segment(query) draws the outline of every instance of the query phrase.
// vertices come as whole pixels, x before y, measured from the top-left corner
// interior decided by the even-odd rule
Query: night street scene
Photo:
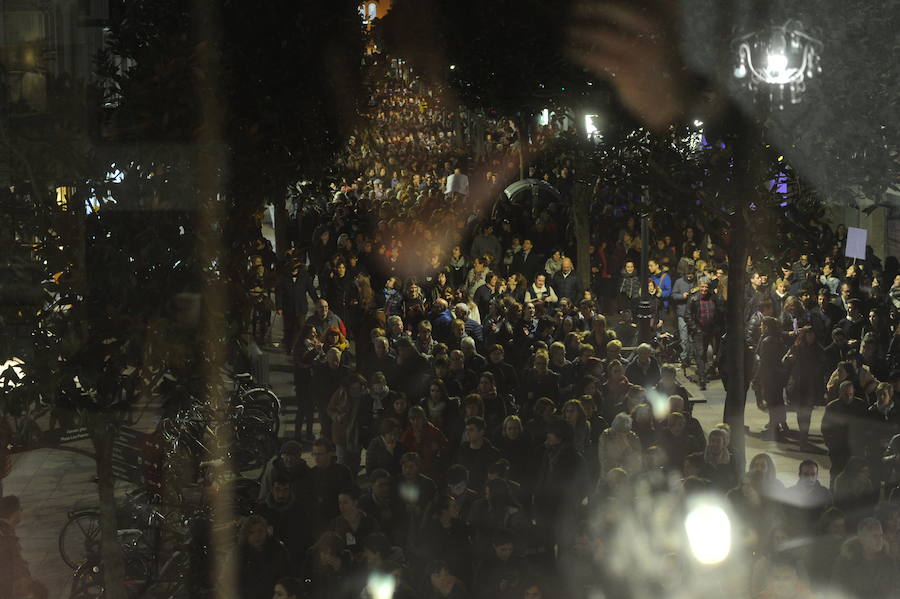
[[[0,599],[900,599],[900,0],[211,0],[0,0]]]

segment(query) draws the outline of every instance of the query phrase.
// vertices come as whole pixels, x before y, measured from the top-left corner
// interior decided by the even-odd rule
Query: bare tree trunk
[[[577,274],[583,289],[590,289],[591,275],[590,244],[590,205],[592,197],[592,189],[587,181],[577,180],[572,210],[575,229]]]
[[[96,455],[101,532],[101,547],[104,595],[105,599],[127,599],[125,588],[125,564],[117,533],[118,529],[114,488],[115,483],[112,465],[112,451],[116,433],[115,428],[105,415],[98,415],[92,424],[94,434],[92,439]]]
[[[744,417],[746,396],[745,347],[744,330],[745,299],[744,292],[745,266],[747,250],[746,229],[746,219],[742,205],[739,203],[730,219],[730,236],[728,250],[728,304],[726,316],[726,368],[728,380],[724,411],[724,420],[731,428],[731,442],[735,455],[735,462],[742,471],[746,459]]]

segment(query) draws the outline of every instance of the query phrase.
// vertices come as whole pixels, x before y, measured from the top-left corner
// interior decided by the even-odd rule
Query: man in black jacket
[[[547,539],[551,547],[554,538],[565,537],[566,524],[573,526],[574,522],[562,522],[566,517],[575,514],[586,492],[586,475],[583,456],[576,450],[572,442],[574,433],[571,425],[560,419],[554,419],[549,423],[535,489],[534,506],[539,525],[549,537]]]
[[[318,537],[320,533],[327,529],[331,521],[339,514],[338,497],[340,490],[350,488],[355,484],[349,469],[345,466],[336,462],[334,445],[330,440],[319,438],[313,444],[312,453],[315,463],[308,478],[308,484],[303,487],[300,498],[307,511],[308,518],[314,529],[314,536]]]
[[[265,466],[260,477],[260,487],[258,499],[262,502],[270,492],[274,479],[286,480],[295,494],[306,484],[306,479],[310,470],[307,464],[302,457],[302,447],[299,442],[292,440],[284,443],[280,449],[279,454],[270,459]]]
[[[488,468],[503,456],[486,437],[486,424],[484,419],[478,416],[470,418],[466,421],[465,440],[457,451],[454,462],[464,466],[469,474],[469,487],[480,493],[483,489],[486,481]]]
[[[257,503],[256,513],[264,517],[272,528],[273,536],[287,548],[295,567],[301,567],[306,556],[306,552],[313,543],[311,527],[303,507],[298,500],[292,488],[292,481],[285,477],[277,476],[271,480],[271,485],[264,499]]]
[[[533,244],[530,239],[525,239],[522,244],[522,248],[520,252],[514,256],[511,268],[511,272],[522,274],[530,284],[536,275],[542,268],[539,258],[534,251]]]
[[[579,302],[582,298],[583,291],[572,261],[570,258],[563,258],[561,270],[552,277],[550,284],[555,291],[559,299],[568,298],[574,303]]]
[[[318,295],[313,285],[312,280],[303,263],[298,260],[291,264],[290,274],[283,279],[276,297],[278,314],[283,316],[284,337],[283,342],[286,353],[291,353],[295,336],[302,328],[307,316],[309,306],[307,296],[311,297],[314,302],[318,301]]]

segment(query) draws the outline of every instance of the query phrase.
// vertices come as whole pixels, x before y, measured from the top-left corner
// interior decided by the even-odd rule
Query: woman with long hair
[[[577,452],[583,455],[590,444],[591,436],[591,425],[588,420],[586,411],[580,400],[576,399],[569,399],[563,406],[561,412],[562,418],[573,428],[573,444]]]
[[[609,329],[606,317],[602,314],[595,314],[591,320],[591,330],[583,341],[592,345],[595,349],[595,356],[601,359],[607,358],[606,351],[609,341],[617,339],[615,331]]]
[[[332,440],[335,444],[338,463],[345,465],[355,475],[359,469],[361,448],[362,448],[360,423],[364,420],[364,416],[361,412],[367,389],[365,378],[357,373],[350,376],[332,396],[329,401],[327,408],[328,415],[332,423]]]
[[[330,274],[325,277],[322,294],[329,303],[330,308],[336,314],[345,319],[352,318],[351,307],[356,300],[357,288],[355,282],[349,274],[348,268],[343,259],[338,259],[333,266]]]
[[[534,473],[534,466],[532,446],[532,441],[520,417],[516,415],[509,415],[503,420],[499,433],[496,437],[495,445],[510,464],[509,477],[523,485],[529,484]]]
[[[326,352],[333,347],[339,349],[342,353],[342,355],[348,350],[350,346],[349,342],[337,327],[330,327],[325,332],[322,340],[323,346],[323,351]]]
[[[460,412],[460,398],[450,396],[446,388],[445,380],[436,377],[430,384],[428,388],[428,394],[419,401],[419,405],[425,410],[428,420],[444,433],[446,437],[454,443],[462,437],[464,422]]]
[[[810,324],[809,316],[807,312],[799,298],[795,296],[788,296],[785,300],[780,316],[783,330],[791,339],[796,339],[802,329]]]
[[[356,288],[355,299],[350,311],[352,316],[350,326],[353,338],[357,340],[365,340],[367,331],[373,327],[372,316],[376,308],[375,295],[371,283],[371,278],[366,273],[360,273],[355,276],[354,283]]]
[[[606,380],[601,389],[602,403],[600,407],[601,414],[608,422],[612,421],[616,414],[624,409],[625,399],[628,393],[631,389],[631,384],[625,374],[625,368],[622,362],[616,359],[608,362],[606,366]]]
[[[730,439],[729,432],[722,428],[715,428],[708,433],[707,446],[704,452],[704,459],[706,475],[715,488],[723,492],[730,490],[736,486],[738,478],[733,455],[729,449]]]
[[[316,543],[309,549],[301,571],[308,582],[308,598],[313,599],[330,599],[338,595],[342,590],[342,584],[351,568],[352,559],[346,549],[345,539],[336,533],[330,530],[321,534]]]
[[[505,295],[511,297],[521,304],[525,302],[525,297],[528,286],[528,282],[524,275],[520,273],[515,273],[508,277],[507,282]]]

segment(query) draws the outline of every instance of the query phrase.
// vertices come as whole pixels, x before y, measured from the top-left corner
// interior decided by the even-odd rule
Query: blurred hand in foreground
[[[699,90],[694,89],[693,79],[682,59],[679,46],[678,27],[680,16],[678,0],[585,0],[576,6],[574,24],[570,30],[569,53],[573,60],[582,65],[592,73],[608,80],[612,83],[625,107],[653,131],[662,131],[671,125],[686,121]]]

